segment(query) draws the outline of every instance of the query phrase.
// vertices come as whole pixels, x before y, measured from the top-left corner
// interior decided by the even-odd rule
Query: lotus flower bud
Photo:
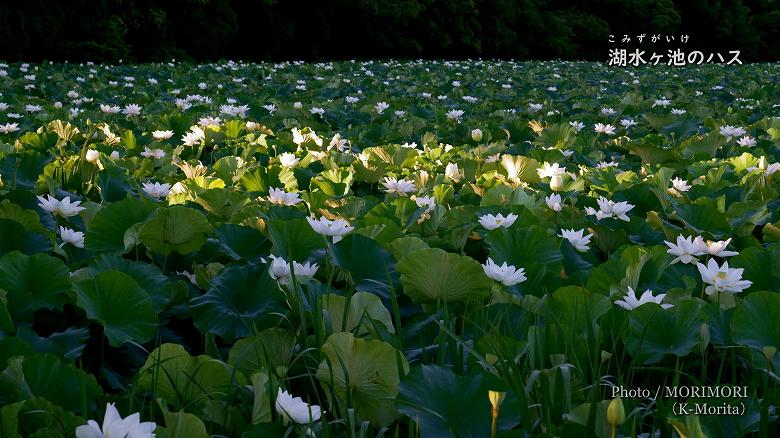
[[[607,410],[607,420],[610,425],[614,427],[621,425],[625,420],[625,410],[624,406],[620,397],[615,397],[610,403]]]
[[[777,347],[771,346],[765,346],[761,349],[764,355],[768,361],[772,361],[772,360],[777,352]]]
[[[563,185],[563,176],[561,175],[552,175],[550,181],[550,188],[554,191],[559,191]]]
[[[481,130],[479,129],[473,129],[471,132],[471,137],[473,141],[478,142],[482,140],[483,136],[483,134]]]

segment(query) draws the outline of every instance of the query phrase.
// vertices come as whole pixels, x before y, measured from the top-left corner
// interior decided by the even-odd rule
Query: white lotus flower
[[[710,285],[705,288],[705,291],[709,296],[716,292],[725,292],[738,293],[751,286],[753,282],[746,280],[742,280],[742,274],[744,270],[740,268],[735,269],[728,266],[728,262],[724,262],[722,266],[718,266],[718,262],[711,258],[706,266],[701,263],[697,263],[697,267],[701,275],[703,282]]]
[[[152,422],[140,422],[140,413],[135,413],[130,415],[124,419],[122,419],[113,403],[108,403],[101,428],[95,420],[89,420],[86,425],[78,426],[75,432],[76,438],[155,438],[156,423]]]
[[[720,127],[719,131],[721,135],[725,136],[729,140],[734,137],[738,137],[746,135],[746,130],[741,127],[736,127],[729,125],[725,125]]]
[[[325,113],[325,109],[320,107],[313,107],[309,110],[312,115],[316,114],[318,115],[322,115]]]
[[[374,106],[375,111],[379,114],[382,114],[385,110],[389,108],[390,106],[387,102],[381,101]]]
[[[756,145],[757,144],[755,138],[746,135],[746,136],[741,137],[737,142],[737,144],[743,147],[752,147]]]
[[[281,285],[288,286],[292,285],[292,270],[294,270],[296,281],[301,282],[307,281],[315,275],[318,269],[318,264],[307,262],[303,264],[293,261],[292,265],[281,257],[270,255],[271,262],[269,268],[269,275]],[[264,259],[263,262],[268,263]]]
[[[427,212],[432,211],[435,207],[435,199],[433,196],[427,197],[423,197],[419,196],[414,198],[415,201],[418,207],[422,208],[425,207]]]
[[[704,239],[699,236],[693,241],[704,255],[704,253],[717,257],[730,257],[740,254],[737,252],[724,250],[732,239],[730,238],[724,241],[704,241]]]
[[[159,141],[166,140],[170,138],[174,135],[174,131],[170,130],[156,130],[152,132],[152,136],[155,140]]]
[[[144,147],[144,152],[139,153],[144,157],[147,158],[161,159],[166,155],[164,151],[160,149],[151,149],[147,147]]]
[[[695,241],[692,236],[684,237],[680,235],[676,240],[676,245],[667,241],[663,241],[669,248],[666,252],[677,257],[671,262],[672,264],[681,262],[685,264],[694,263],[698,261],[695,257],[706,254],[706,248],[702,249],[701,245],[697,242],[701,237],[697,237]]]
[[[511,286],[527,280],[523,268],[517,269],[515,266],[509,265],[505,262],[500,266],[494,263],[495,262],[490,257],[483,266],[483,270],[488,277],[496,281],[500,282],[506,286]]]
[[[404,195],[410,193],[417,191],[414,182],[415,181],[403,179],[399,180],[395,178],[385,177],[382,183],[385,187],[387,193],[396,193],[399,195]]]
[[[300,130],[294,126],[291,130],[293,137],[293,141],[296,145],[300,145],[308,141],[312,141],[319,146],[322,146],[324,140],[318,136],[314,130],[308,129]]]
[[[91,163],[96,164],[98,164],[97,163],[99,159],[99,154],[98,150],[88,149],[85,155],[86,162],[87,161]]]
[[[198,124],[199,125],[204,128],[212,126],[217,127],[221,124],[222,120],[218,117],[212,117],[208,116],[210,117],[203,117],[199,119]]]
[[[451,120],[455,120],[459,122],[465,111],[461,110],[453,109],[446,112],[448,113],[445,114],[447,118]]]
[[[40,202],[38,206],[45,210],[46,212],[66,218],[74,216],[86,209],[79,206],[82,201],[71,202],[69,196],[60,201],[50,195],[45,195],[48,197],[38,196],[37,197]]]
[[[285,424],[287,424],[291,421],[297,424],[307,424],[319,421],[321,414],[321,408],[317,405],[310,405],[302,400],[300,397],[293,397],[287,392],[279,388],[276,400],[275,407],[278,414],[282,416]]]
[[[574,129],[576,133],[579,133],[584,127],[585,126],[584,123],[575,120],[568,123]]]
[[[471,137],[473,141],[478,142],[482,140],[483,136],[481,129],[473,129],[471,132]]]
[[[118,160],[120,157],[120,155],[118,151],[115,150],[111,152],[109,156],[112,160]]]
[[[113,106],[105,104],[100,104],[100,108],[102,112],[109,114],[115,114],[120,112],[121,108],[118,106]]]
[[[662,302],[666,294],[660,294],[654,297],[652,291],[648,289],[637,299],[636,292],[630,287],[628,287],[628,291],[622,300],[615,301],[615,304],[627,310],[631,310],[647,303],[655,303],[660,305],[664,310],[674,306],[671,304],[664,304]]]
[[[552,166],[549,162],[544,162],[542,167],[538,168],[537,172],[540,178],[558,176],[562,175],[566,173],[566,169],[561,167],[560,167],[558,163],[553,163]]]
[[[679,192],[687,192],[692,186],[688,184],[687,180],[684,180],[676,177],[670,180],[672,184],[673,188]]]
[[[631,118],[625,118],[620,120],[620,124],[626,129],[632,126],[634,126],[638,124]]]
[[[559,212],[562,208],[562,200],[560,195],[556,193],[549,196],[544,199],[548,207],[554,211]]]
[[[671,100],[664,98],[660,99],[656,99],[652,106],[652,107],[659,106],[666,107],[670,105],[671,105]]]
[[[61,225],[59,228],[61,239],[63,240],[63,244],[69,243],[78,248],[84,248],[84,232],[78,232],[72,229],[67,228]]]
[[[576,231],[573,229],[570,230],[562,229],[560,234],[557,236],[567,239],[570,243],[576,250],[580,252],[584,252],[589,250],[590,239],[593,237],[593,232],[584,237],[585,230],[583,229]]]
[[[285,152],[278,156],[279,161],[281,166],[291,168],[296,166],[300,161],[300,159],[296,157],[293,153]]]
[[[670,112],[673,115],[681,115],[686,113],[687,111],[683,109],[672,108]]]
[[[15,132],[19,130],[18,125],[18,123],[7,123],[3,125],[0,125],[0,133],[9,134],[7,133]]]
[[[128,104],[130,105],[126,105],[122,112],[124,114],[127,116],[140,116],[142,107],[140,105],[136,104]]]
[[[610,116],[616,114],[616,111],[612,108],[602,108],[600,112],[603,116],[604,115]]]
[[[626,201],[616,203],[601,196],[597,201],[600,208],[598,211],[590,207],[586,207],[586,211],[587,215],[595,215],[599,219],[614,217],[626,221],[630,221],[626,213],[635,207]]]
[[[445,177],[446,177],[454,181],[458,181],[460,178],[460,172],[458,168],[457,163],[449,163],[446,165],[445,172]]]
[[[311,217],[307,217],[307,220],[314,231],[321,235],[333,237],[333,243],[336,243],[341,240],[343,236],[354,230],[354,227],[350,226],[346,220],[339,218],[334,220],[330,220],[323,216],[319,219],[315,219]]]
[[[613,125],[609,124],[595,123],[594,128],[595,132],[599,133],[603,133],[609,135],[614,135],[615,133],[615,129],[616,129]]]
[[[162,197],[167,197],[171,189],[171,185],[167,183],[161,183],[156,182],[152,183],[142,183],[142,189],[145,193],[151,197],[158,199]]]
[[[278,188],[269,188],[268,202],[269,201],[274,204],[279,205],[291,206],[303,202],[298,193],[286,193],[284,189]]]
[[[187,132],[181,139],[182,143],[186,146],[192,147],[204,140],[205,140],[205,132],[201,127],[197,126],[192,126],[190,131]]]
[[[511,227],[517,219],[518,215],[510,213],[506,217],[501,214],[494,215],[490,214],[487,214],[479,217],[479,222],[482,226],[488,230],[493,230],[502,227],[507,228]]]

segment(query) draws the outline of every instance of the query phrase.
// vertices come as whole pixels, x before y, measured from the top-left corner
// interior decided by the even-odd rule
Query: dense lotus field
[[[772,436],[777,433],[780,319],[780,65],[620,68],[590,63],[441,62],[435,61],[254,64],[0,64],[0,437],[262,437],[285,436],[364,437],[560,437]],[[668,390],[704,386],[702,394]],[[744,395],[719,390],[737,386]],[[714,414],[708,407],[735,408]]]

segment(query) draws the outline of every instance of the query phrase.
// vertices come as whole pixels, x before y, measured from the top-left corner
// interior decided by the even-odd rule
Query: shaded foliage
[[[569,0],[333,0],[329,1],[299,0],[71,0],[64,2],[45,0],[9,0],[0,5],[0,57],[10,61],[25,60],[159,61],[172,59],[209,60],[222,58],[255,59],[337,59],[378,57],[431,58],[495,57],[606,60],[610,46],[608,36],[647,34],[677,35],[675,43],[654,45],[646,41],[641,49],[665,54],[669,48],[708,51],[741,50],[741,60],[780,60],[780,4],[771,0],[599,0],[584,2]],[[691,36],[687,45],[679,42],[681,33]]]

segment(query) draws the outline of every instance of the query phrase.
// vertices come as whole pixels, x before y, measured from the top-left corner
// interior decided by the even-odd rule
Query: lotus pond
[[[479,61],[360,62],[255,64],[247,63],[110,65],[78,64],[0,64],[0,437],[270,437],[274,436],[377,437],[675,436],[692,437],[777,436],[780,324],[780,64],[619,69],[596,63]],[[732,414],[706,410],[714,406],[734,407]]]

